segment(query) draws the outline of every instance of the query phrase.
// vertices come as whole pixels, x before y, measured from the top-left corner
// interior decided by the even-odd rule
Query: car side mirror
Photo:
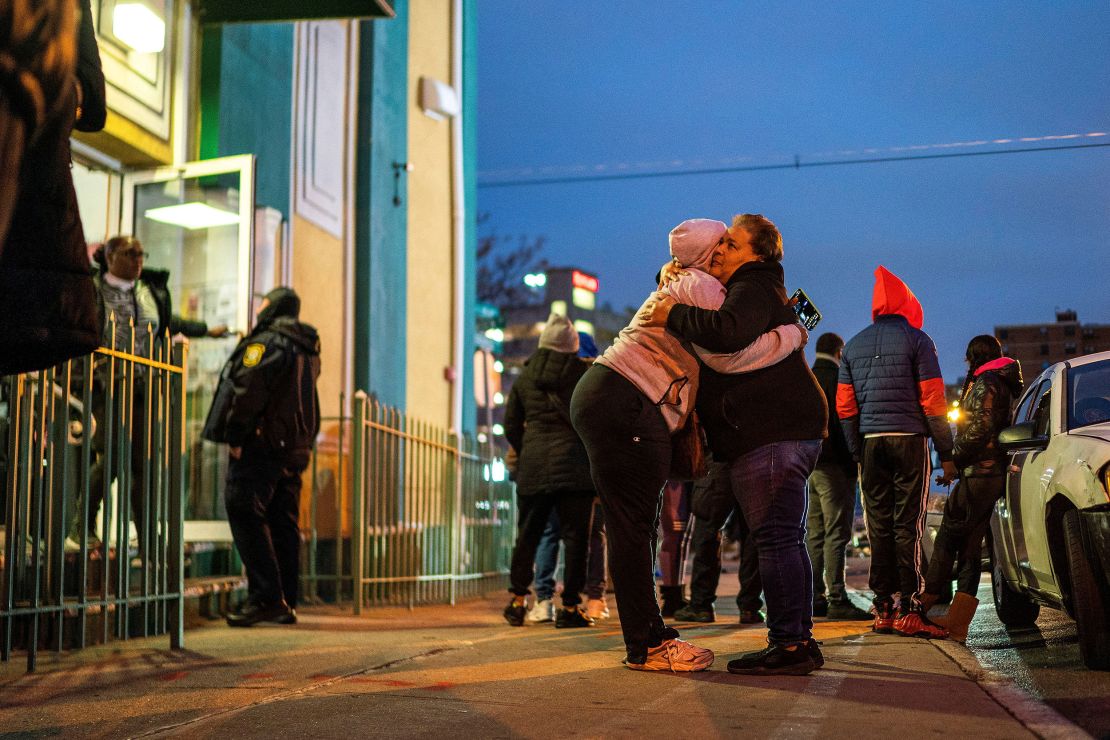
[[[1044,450],[1048,444],[1048,437],[1036,435],[1035,422],[1030,421],[1009,427],[1001,431],[998,438],[1000,448],[1007,453],[1022,450],[1037,449]]]

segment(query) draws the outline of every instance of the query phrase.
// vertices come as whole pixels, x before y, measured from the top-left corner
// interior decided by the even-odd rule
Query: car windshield
[[[1110,360],[1073,367],[1069,371],[1068,428],[1073,429],[1110,421]]]

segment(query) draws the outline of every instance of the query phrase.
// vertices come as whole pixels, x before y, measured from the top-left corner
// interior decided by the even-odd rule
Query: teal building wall
[[[380,401],[403,410],[406,404],[407,297],[407,179],[404,172],[395,182],[393,163],[407,162],[408,0],[394,2],[395,18],[360,23],[359,129],[357,156],[356,220],[355,387],[373,393]]]
[[[256,154],[256,204],[279,210],[288,221],[290,214],[290,167],[293,85],[294,28],[292,23],[270,23],[266,24],[238,24],[204,27],[202,39],[201,94],[202,109],[200,158],[204,159],[239,154]]]

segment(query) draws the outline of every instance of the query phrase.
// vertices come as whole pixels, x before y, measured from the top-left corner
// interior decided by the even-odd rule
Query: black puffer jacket
[[[261,315],[259,325],[240,342],[223,369],[203,433],[205,439],[238,447],[248,446],[276,457],[306,458],[320,428],[320,413],[316,385],[320,372],[320,343],[316,329],[290,316],[280,316],[264,321]]]
[[[568,420],[570,399],[577,383],[590,365],[572,353],[564,353],[545,348],[537,351],[528,361],[512,388],[507,404],[504,421],[506,438],[519,454],[516,482],[518,495],[530,495],[571,491],[587,491],[593,489],[588,458],[584,446]],[[555,402],[560,405],[561,412],[555,408]]]
[[[964,477],[983,477],[1004,475],[1006,456],[997,446],[998,433],[1010,424],[1012,401],[1021,394],[1023,383],[1020,364],[1012,358],[1001,358],[981,366],[976,372],[974,380],[966,389],[960,405],[961,413],[953,455],[955,463]]]

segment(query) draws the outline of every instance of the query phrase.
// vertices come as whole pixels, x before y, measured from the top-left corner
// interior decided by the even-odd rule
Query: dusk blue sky
[[[895,3],[663,2],[652,0],[589,3],[483,0],[479,1],[479,182],[624,171],[666,170],[838,159],[1068,144],[1110,143],[1110,2],[935,2]],[[761,212],[776,222],[784,235],[787,288],[804,287],[826,316],[819,329],[850,337],[869,322],[873,270],[880,262],[905,279],[925,305],[925,330],[934,336],[946,381],[962,375],[967,340],[1000,324],[1052,321],[1055,308],[1074,308],[1084,323],[1110,323],[1110,148],[588,183],[479,188],[478,206],[499,234],[547,237],[544,255],[552,264],[578,266],[600,275],[602,299],[619,306],[640,304],[667,255],[666,232],[685,217],[730,218],[738,212]],[[1073,135],[1081,138],[909,150],[900,147]]]

